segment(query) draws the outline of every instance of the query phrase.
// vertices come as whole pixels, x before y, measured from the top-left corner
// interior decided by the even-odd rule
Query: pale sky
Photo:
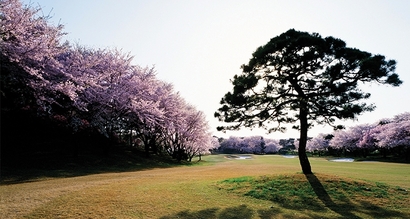
[[[221,125],[213,115],[220,106],[219,102],[225,93],[232,90],[230,79],[241,72],[240,66],[248,62],[256,48],[265,44],[272,38],[292,28],[300,31],[317,32],[323,37],[333,36],[344,40],[349,47],[354,47],[375,54],[380,54],[397,61],[397,72],[404,83],[399,87],[373,85],[364,89],[372,94],[368,102],[375,103],[377,110],[360,115],[357,121],[341,122],[347,126],[375,122],[382,118],[390,118],[396,115],[410,110],[410,1],[405,0],[277,0],[103,0],[23,0],[24,5],[28,3],[42,6],[44,15],[51,14],[53,24],[61,23],[65,25],[66,39],[73,43],[96,48],[118,48],[134,56],[134,64],[142,66],[155,66],[158,78],[173,84],[175,89],[189,102],[205,113],[215,135],[223,137],[261,135],[271,138],[286,138],[299,136],[297,131],[289,129],[285,134],[277,133],[265,135],[265,131],[245,129],[224,134],[216,131],[216,126]],[[331,133],[333,128],[318,126],[309,131],[309,135],[313,137],[320,133]]]

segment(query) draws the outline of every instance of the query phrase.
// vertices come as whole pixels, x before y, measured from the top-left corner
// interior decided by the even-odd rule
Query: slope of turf
[[[34,181],[25,181],[0,185],[0,207],[1,217],[8,218],[160,218],[164,219],[177,218],[334,218],[410,218],[409,197],[410,182],[409,177],[410,165],[378,162],[370,163],[359,162],[343,163],[330,162],[322,158],[312,158],[311,162],[315,175],[307,176],[301,174],[298,160],[269,155],[254,156],[250,159],[228,159],[223,155],[203,156],[203,161],[187,166],[168,165],[145,168],[128,168],[123,170],[119,167],[101,172],[92,171],[88,174],[82,174],[42,178]]]
[[[319,218],[327,214],[333,217],[360,218],[403,218],[410,213],[410,208],[408,207],[409,193],[404,188],[390,186],[384,183],[360,181],[320,174],[316,175],[291,174],[289,175],[281,175],[250,177],[243,177],[224,180],[218,183],[218,187],[227,190],[232,193],[243,195],[258,199],[267,200],[272,202],[272,206],[276,206],[303,212],[307,215]]]

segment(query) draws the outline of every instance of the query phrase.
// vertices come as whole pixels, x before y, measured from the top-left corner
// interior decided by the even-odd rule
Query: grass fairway
[[[312,168],[315,174],[311,176],[302,175],[297,158],[284,158],[280,156],[266,155],[241,160],[227,159],[222,155],[203,156],[204,161],[195,165],[135,171],[97,174],[65,178],[58,178],[22,183],[0,185],[0,218],[160,218],[164,219],[175,218],[348,218],[410,218],[410,164],[404,164],[373,162],[359,162],[345,163],[331,162],[321,158],[311,158]]]

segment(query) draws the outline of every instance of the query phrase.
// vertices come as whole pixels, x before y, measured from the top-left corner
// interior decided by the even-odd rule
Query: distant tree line
[[[219,139],[220,144],[216,151],[220,153],[230,153],[263,154],[272,154],[281,153],[285,154],[291,152],[296,148],[293,144],[294,139],[279,139],[281,140],[265,138],[261,136],[257,136],[241,137],[230,136],[228,139],[220,138]]]
[[[154,153],[168,154],[178,160],[191,160],[194,156],[206,153],[216,145],[216,140],[212,137],[204,113],[185,101],[172,85],[157,79],[155,69],[132,64],[133,57],[116,49],[95,49],[63,42],[63,26],[50,24],[48,16],[41,15],[41,7],[25,6],[18,0],[1,0],[0,18],[1,118],[1,131],[2,161],[19,157],[37,155],[44,151],[64,151],[75,155],[88,146],[108,153],[114,145],[122,144],[139,148],[148,155]]]
[[[320,134],[316,137],[311,139],[307,142],[307,151],[320,155],[328,154],[332,155],[341,156],[349,155],[350,156],[361,156],[365,157],[372,154],[378,154],[384,157],[391,155],[397,157],[401,157],[410,160],[410,112],[406,112],[390,118],[382,119],[372,124],[363,124],[351,127],[346,130],[338,130],[331,134]],[[299,144],[295,143],[296,147]]]
[[[366,157],[370,155],[378,155],[383,157],[392,156],[405,159],[410,161],[410,112],[406,112],[390,118],[382,119],[372,124],[364,124],[353,126],[347,129],[338,130],[328,134],[319,134],[318,136],[308,138],[306,150],[311,156],[343,156]],[[299,146],[299,139],[290,138],[288,139],[269,139],[261,136],[239,137],[232,136],[226,139],[219,138],[220,144],[216,151],[222,153],[241,153],[264,154],[297,154],[297,150]]]

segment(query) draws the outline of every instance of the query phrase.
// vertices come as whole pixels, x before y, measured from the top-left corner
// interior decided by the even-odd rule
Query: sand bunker
[[[334,159],[328,161],[337,162],[352,162],[355,160],[352,158],[337,158],[339,159]]]
[[[230,159],[252,159],[252,155],[229,155],[225,156],[225,158]]]
[[[295,158],[297,156],[291,155],[284,155],[281,157],[288,158]]]

